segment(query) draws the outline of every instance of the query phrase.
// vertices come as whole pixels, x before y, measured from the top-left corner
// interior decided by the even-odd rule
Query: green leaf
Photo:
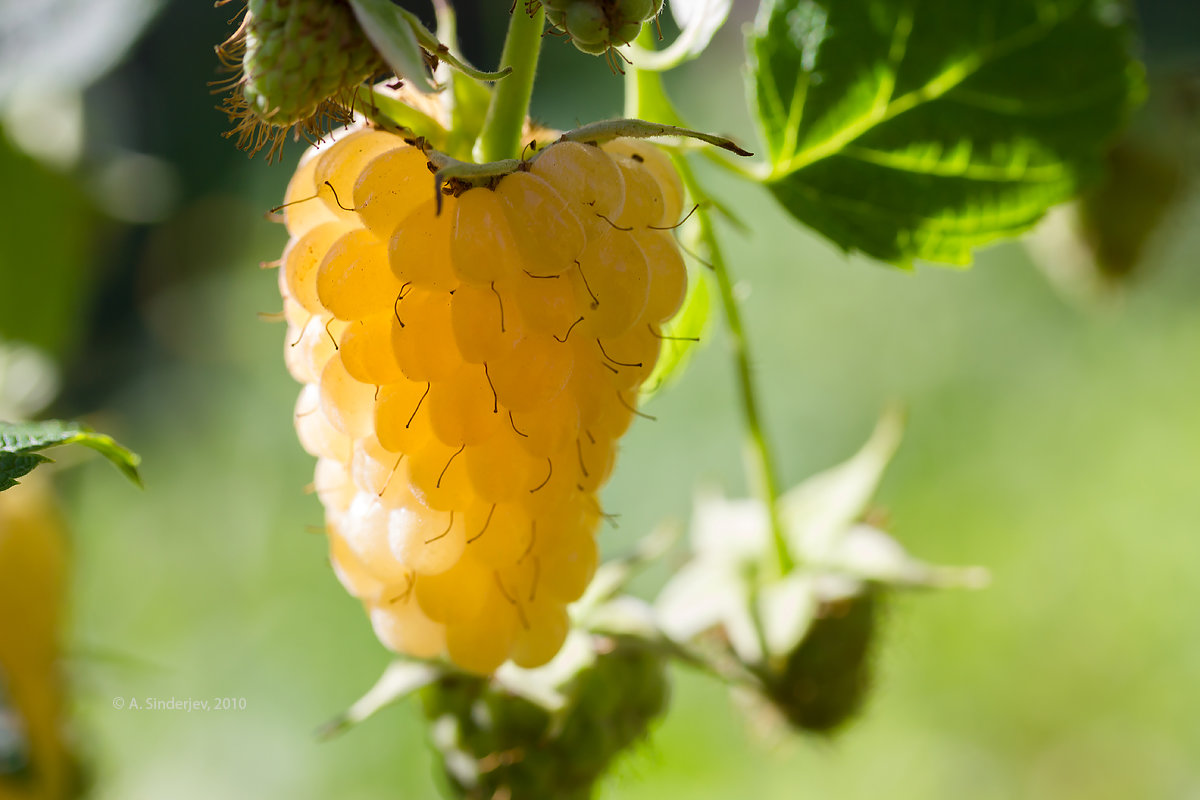
[[[79,444],[92,448],[106,457],[134,483],[142,486],[137,468],[140,457],[118,444],[109,436],[97,433],[81,424],[52,420],[33,423],[18,423],[0,422],[0,491],[10,488],[21,478],[37,466],[51,460],[38,451],[51,447],[66,444]]]
[[[791,214],[848,251],[856,250],[903,267],[918,258],[959,265],[969,265],[974,247],[1028,229],[1049,207],[1072,196],[1097,168],[1102,154],[1141,92],[1141,68],[1128,54],[1129,32],[1115,12],[1116,4],[1099,0],[764,0],[750,40],[751,93],[771,161],[766,186]]]

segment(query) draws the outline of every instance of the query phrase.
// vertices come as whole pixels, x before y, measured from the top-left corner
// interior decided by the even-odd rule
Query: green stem
[[[531,16],[523,13],[519,3],[512,13],[501,58],[501,67],[512,67],[512,73],[496,83],[480,137],[476,147],[478,159],[486,162],[519,157],[522,148],[521,137],[529,107],[541,44],[544,24],[544,11],[541,7]]]
[[[700,240],[716,278],[722,307],[731,339],[749,459],[748,471],[755,479],[753,483],[768,512],[777,566],[780,574],[785,574],[794,568],[795,562],[789,548],[778,509],[780,483],[769,441],[764,431],[757,390],[751,367],[751,349],[735,293],[733,280],[718,239],[711,213],[704,205],[704,195],[688,165],[682,158],[675,160],[681,176],[691,195],[703,205],[696,211]]]
[[[700,239],[716,278],[723,311],[731,337],[748,453],[747,471],[752,475],[754,487],[768,511],[777,572],[784,575],[795,567],[795,560],[789,549],[778,507],[780,484],[769,442],[764,432],[757,390],[751,367],[751,350],[734,290],[733,280],[719,243],[707,196],[686,160],[678,155],[672,159],[689,193],[700,205],[695,214],[699,228]],[[626,78],[626,115],[652,121],[682,125],[663,87],[660,73],[630,68]],[[655,40],[646,25],[636,42],[645,49],[653,49]]]
[[[685,127],[665,91],[660,73],[637,69],[635,65],[626,71],[624,116],[628,118],[638,118],[661,123]],[[645,24],[634,42],[646,50],[653,50],[657,43],[651,25]]]
[[[438,39],[446,44],[453,54],[459,55],[458,48],[457,28],[455,11],[448,0],[433,0],[436,24],[436,34]]]

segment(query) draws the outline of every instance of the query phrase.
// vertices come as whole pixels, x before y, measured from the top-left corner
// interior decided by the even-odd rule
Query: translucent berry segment
[[[303,387],[294,412],[300,443],[318,459],[313,485],[326,510],[331,563],[347,591],[362,601],[381,643],[415,657],[446,657],[463,669],[487,674],[509,659],[527,668],[545,663],[559,650],[568,629],[566,606],[581,596],[597,566],[596,528],[603,515],[597,494],[615,467],[618,440],[633,420],[640,386],[659,357],[658,325],[677,311],[686,289],[686,271],[669,229],[682,210],[681,188],[666,158],[645,143],[620,140],[601,147],[576,143],[557,143],[536,156],[530,168],[442,200],[440,214],[427,161],[421,151],[384,132],[366,130],[345,136],[302,161],[288,190],[286,219],[292,239],[285,250],[280,286],[288,313],[287,366]]]

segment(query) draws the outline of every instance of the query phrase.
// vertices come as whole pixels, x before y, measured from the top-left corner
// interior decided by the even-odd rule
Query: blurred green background
[[[603,798],[1100,799],[1200,797],[1200,273],[1200,197],[1180,193],[1138,270],[1123,288],[1098,296],[1061,290],[1018,243],[988,249],[966,273],[924,266],[909,274],[850,258],[792,226],[760,191],[705,173],[757,236],[723,230],[743,294],[770,429],[788,485],[853,453],[886,403],[899,399],[911,412],[908,434],[880,495],[894,533],[913,552],[936,562],[986,565],[994,579],[987,590],[900,596],[888,608],[873,697],[861,719],[835,741],[790,738],[745,710],[712,680],[678,671],[671,714],[603,786]],[[77,736],[98,798],[434,798],[438,787],[414,704],[391,707],[333,742],[317,742],[315,728],[356,699],[382,671],[388,657],[327,566],[317,498],[303,493],[314,463],[295,442],[290,411],[298,390],[282,366],[283,329],[255,316],[280,309],[274,274],[256,266],[278,256],[286,234],[263,215],[280,198],[298,145],[275,167],[235,151],[205,83],[218,77],[211,47],[228,33],[233,10],[190,1],[53,2],[42,16],[7,5],[0,12],[0,179],[0,337],[29,341],[52,352],[63,368],[63,392],[50,414],[84,417],[143,455],[143,493],[95,460],[58,475],[74,536],[73,618],[66,636]],[[652,403],[658,422],[637,422],[603,502],[622,517],[601,539],[605,552],[617,553],[664,519],[686,520],[698,487],[744,495],[738,414],[725,338],[718,316],[686,374]],[[753,12],[741,3],[710,53],[668,80],[692,124],[753,139],[741,92],[739,27]],[[550,40],[534,114],[559,128],[619,113],[622,83],[603,63]],[[1179,22],[1190,18],[1186,2],[1145,4],[1152,75],[1177,76],[1198,63]],[[463,6],[468,54],[483,67],[496,62],[504,9]],[[198,712],[116,710],[113,698],[243,699],[245,710]],[[1188,154],[1170,145],[1159,155],[1181,164]],[[661,570],[638,585],[653,592]]]

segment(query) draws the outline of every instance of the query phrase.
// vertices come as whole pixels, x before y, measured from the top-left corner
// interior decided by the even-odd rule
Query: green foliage
[[[460,59],[452,49],[438,40],[437,36],[426,28],[415,14],[386,0],[349,0],[354,13],[367,37],[382,56],[397,78],[424,94],[445,88],[430,80],[425,66],[442,62],[478,81],[489,81],[501,79],[510,72],[508,68],[495,72],[480,71]],[[445,20],[451,12],[439,9],[439,16]]]
[[[1142,72],[1128,54],[1128,33],[1112,3],[1086,0],[765,0],[749,42],[752,98],[772,163],[766,186],[792,215],[842,247],[905,267],[915,258],[960,265],[969,264],[973,248],[1028,229],[1049,207],[1072,196],[1099,167],[1101,155],[1140,92]]]
[[[66,444],[81,444],[101,453],[135,484],[142,485],[137,468],[141,458],[117,443],[109,436],[95,432],[81,424],[51,420],[42,422],[26,423],[0,422],[0,491],[10,488],[38,465],[51,460],[39,451],[51,447]]]

